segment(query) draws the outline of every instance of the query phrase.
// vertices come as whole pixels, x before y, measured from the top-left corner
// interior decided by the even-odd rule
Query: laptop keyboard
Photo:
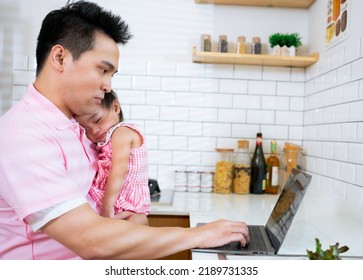
[[[238,241],[231,242],[227,244],[220,247],[216,247],[219,249],[226,250],[244,250],[263,251],[267,251],[268,247],[262,235],[261,230],[264,230],[264,228],[259,226],[248,226],[249,231],[250,235],[250,242],[244,247],[242,247],[241,243]]]
[[[263,251],[267,250],[268,247],[262,235],[261,231],[261,227],[255,226],[248,226],[250,235],[250,242],[244,247],[242,248],[245,250],[254,250]]]

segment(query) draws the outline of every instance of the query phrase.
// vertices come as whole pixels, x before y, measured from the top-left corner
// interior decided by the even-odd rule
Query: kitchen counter
[[[275,258],[283,259],[287,258],[306,259],[306,249],[315,251],[315,238],[319,238],[324,250],[338,242],[341,246],[345,245],[349,247],[349,251],[341,255],[348,257],[363,256],[363,241],[360,236],[363,231],[363,211],[345,204],[335,198],[327,196],[311,186],[307,192],[305,197],[286,237],[280,249],[278,256],[257,258]],[[179,215],[184,216],[189,215],[190,226],[194,227],[198,222],[208,222],[222,218],[233,220],[244,221],[248,224],[265,224],[279,195],[247,195],[225,194],[208,193],[176,192],[172,190],[162,190],[159,200],[164,196],[169,202],[158,203],[152,202],[151,209],[151,215]],[[255,256],[228,256],[210,253],[200,253],[192,252],[192,259],[237,259],[256,258]]]

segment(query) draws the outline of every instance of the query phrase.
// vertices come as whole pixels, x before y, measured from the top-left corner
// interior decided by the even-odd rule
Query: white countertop
[[[329,197],[311,187],[310,187],[305,197],[281,247],[277,258],[282,259],[288,258],[293,254],[297,259],[301,259],[300,255],[306,255],[306,249],[315,251],[315,238],[319,238],[324,250],[338,241],[341,246],[346,245],[350,249],[341,256],[363,256],[363,241],[361,237],[363,232],[363,211],[344,204],[335,198]],[[151,214],[170,215],[189,215],[191,227],[200,222],[208,222],[222,218],[233,220],[244,221],[248,224],[265,224],[279,195],[245,195],[208,193],[176,192],[172,190],[162,190],[160,200],[164,197],[169,197],[161,203],[151,203]],[[193,252],[193,259],[242,259],[255,257],[233,256],[226,256],[209,253],[199,253]]]

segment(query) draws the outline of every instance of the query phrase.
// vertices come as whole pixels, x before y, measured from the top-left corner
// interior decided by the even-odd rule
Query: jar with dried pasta
[[[251,164],[251,159],[249,151],[249,140],[238,140],[238,149],[234,157],[234,172],[233,189],[234,193],[239,194],[248,194],[250,191],[250,186]]]
[[[214,193],[228,194],[232,192],[233,178],[233,168],[234,168],[232,160],[232,155],[234,151],[234,149],[229,149],[217,148],[216,150],[218,154],[218,159],[216,165],[215,171],[214,186]]]

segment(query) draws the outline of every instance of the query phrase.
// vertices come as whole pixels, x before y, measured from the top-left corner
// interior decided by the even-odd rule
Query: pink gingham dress
[[[114,126],[108,131],[105,142],[103,144],[99,144],[97,148],[99,158],[98,163],[98,170],[89,193],[96,202],[98,206],[102,208],[102,204],[105,193],[107,179],[110,173],[112,165],[112,153],[111,136],[116,129],[121,126],[127,127],[134,130],[142,136],[143,140],[143,144],[137,148],[131,148],[130,153],[128,167],[128,171],[126,176],[120,193],[114,205],[115,214],[124,211],[131,211],[136,213],[149,215],[150,209],[150,193],[148,185],[148,157],[144,135],[134,125],[122,122]]]

